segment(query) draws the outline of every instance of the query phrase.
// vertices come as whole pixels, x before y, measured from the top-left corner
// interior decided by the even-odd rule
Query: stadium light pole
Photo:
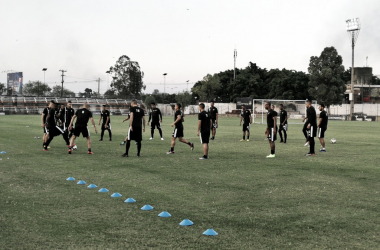
[[[354,19],[350,19],[346,20],[347,28],[347,32],[348,32],[352,47],[352,59],[351,78],[351,96],[352,94],[350,105],[350,120],[352,120],[352,118],[354,111],[354,49],[359,33],[361,28],[361,24],[360,23],[359,18],[352,18]]]
[[[164,95],[166,92],[166,77],[167,73],[165,73],[163,74],[164,78]]]
[[[46,84],[45,81],[45,75],[47,68],[43,68],[42,71],[44,71],[44,86]],[[39,96],[39,82],[38,84],[38,98]]]
[[[189,91],[188,87],[189,81],[189,80],[186,81],[187,85],[187,91]]]

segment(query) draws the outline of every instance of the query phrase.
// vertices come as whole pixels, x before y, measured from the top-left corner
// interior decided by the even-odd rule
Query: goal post
[[[302,120],[306,115],[306,105],[305,107],[306,100],[286,100],[264,99],[253,99],[252,107],[253,119],[253,123],[264,124],[266,123],[266,115],[267,111],[265,109],[265,102],[271,102],[271,105],[274,105],[274,110],[279,114],[279,104],[283,104],[284,108],[287,112],[288,116],[288,124],[303,124]],[[312,105],[317,111],[317,102],[312,100]],[[279,115],[277,117],[279,120]]]

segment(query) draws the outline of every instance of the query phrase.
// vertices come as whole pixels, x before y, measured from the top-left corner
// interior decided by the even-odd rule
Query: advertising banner
[[[7,87],[9,92],[8,93],[12,95],[18,95],[22,94],[23,78],[23,73],[21,72],[17,72],[13,73],[8,73],[7,76]]]
[[[245,97],[243,98],[237,98],[236,101],[237,101],[236,105],[236,109],[241,109],[241,105],[243,105],[243,103],[246,107],[246,109],[248,109],[252,110],[252,107],[253,99],[249,97]]]

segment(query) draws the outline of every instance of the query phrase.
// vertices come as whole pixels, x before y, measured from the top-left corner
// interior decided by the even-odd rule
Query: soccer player
[[[43,151],[47,151],[49,145],[55,136],[62,135],[64,134],[64,131],[58,126],[57,125],[57,111],[56,113],[57,104],[52,100],[49,104],[49,112],[46,118],[46,124],[47,132],[49,137],[44,144],[44,148]],[[69,146],[69,141],[67,137],[63,136],[63,138],[65,141],[67,146]]]
[[[211,140],[214,140],[215,138],[216,130],[218,126],[218,109],[214,106],[214,102],[211,102],[210,105],[211,105],[209,109],[208,108],[208,112],[212,121],[212,125],[211,129],[212,131],[212,135]]]
[[[125,145],[126,141],[127,143],[128,137],[127,135],[124,141],[119,144],[121,145]],[[121,122],[125,123],[124,122],[129,120],[130,118],[130,114],[128,114],[126,119],[125,119]]]
[[[200,136],[200,140],[203,147],[203,150],[204,154],[202,158],[198,158],[201,160],[205,160],[208,159],[208,156],[210,133],[212,121],[209,112],[204,111],[205,107],[204,103],[199,104],[199,106],[200,112],[198,115],[198,129],[197,136]]]
[[[271,152],[271,154],[265,157],[268,158],[275,158],[275,142],[277,138],[277,112],[272,109],[271,108],[271,104],[270,102],[266,102],[265,105],[265,109],[268,110],[267,115],[267,127],[265,133],[265,134],[267,137],[270,144]]]
[[[175,142],[176,138],[178,138],[180,142],[184,143],[189,145],[191,150],[194,150],[194,144],[184,139],[183,138],[184,134],[183,121],[184,123],[183,115],[180,109],[181,108],[181,104],[177,103],[175,106],[175,110],[174,121],[171,125],[171,127],[175,127],[174,131],[172,135],[171,146],[170,151],[167,152],[167,154],[174,154],[175,152],[174,153]]]
[[[125,157],[129,157],[128,156],[130,145],[130,141],[134,139],[137,143],[137,157],[140,157],[141,146],[142,136],[142,131],[145,132],[145,121],[144,110],[137,106],[137,102],[136,100],[132,100],[131,104],[130,113],[130,125],[128,133],[126,147],[126,152],[121,156]],[[142,130],[142,126],[143,124],[143,128]]]
[[[306,154],[306,156],[314,156],[315,154],[315,142],[314,138],[316,137],[317,128],[316,117],[316,112],[314,108],[311,104],[311,102],[312,101],[308,100],[306,102],[307,112],[306,110],[307,116],[307,129],[310,130],[309,134],[309,141],[310,149],[309,153]]]
[[[287,116],[287,112],[288,111],[284,110],[283,104],[281,104],[279,105],[280,113],[280,119],[279,134],[281,139],[280,143],[286,143],[287,139],[287,131],[288,127]],[[283,141],[282,130],[284,133],[284,139]]]
[[[49,136],[48,135],[48,129],[46,127],[46,119],[48,115],[49,111],[49,104],[48,107],[44,108],[44,109],[41,116],[41,127],[43,127],[43,148]]]
[[[71,138],[73,129],[69,130],[69,127],[71,120],[75,113],[73,107],[72,109],[72,104],[69,100],[66,106],[66,107],[63,105],[61,105],[60,114],[59,113],[60,121],[61,125],[62,123],[62,128],[64,132],[63,136],[68,138],[69,139]]]
[[[303,120],[304,124],[302,131],[306,140],[306,144],[305,142],[304,146],[308,146],[310,145],[309,142],[309,138],[307,126],[308,126],[307,118],[306,116]]]
[[[241,141],[245,141],[246,131],[247,133],[247,141],[249,141],[250,131],[250,125],[252,122],[252,118],[251,113],[250,111],[246,109],[245,105],[240,106],[242,107],[240,123],[240,127],[243,120],[243,130],[242,128],[243,134],[243,139],[239,140]]]
[[[323,109],[325,108],[324,104],[320,104],[319,109],[321,112],[319,116],[319,120],[318,127],[319,128],[318,133],[319,140],[321,144],[322,148],[318,151],[321,152],[326,152],[325,145],[324,136],[325,132],[327,129],[328,119],[328,115],[326,111]]]
[[[162,115],[160,109],[157,108],[155,103],[151,103],[151,110],[152,110],[149,114],[149,119],[147,124],[149,125],[150,121],[152,121],[151,124],[151,138],[148,140],[153,140],[154,136],[154,130],[156,126],[160,134],[161,140],[165,140],[164,139],[162,136],[161,124],[162,122]]]
[[[88,126],[88,122],[90,119],[95,129],[95,133],[97,133],[97,129],[95,123],[93,119],[92,113],[88,108],[88,103],[84,103],[83,107],[77,110],[75,114],[72,118],[69,125],[69,130],[71,130],[75,119],[76,119],[76,122],[74,130],[74,134],[71,139],[70,144],[70,146],[68,152],[70,155],[72,152],[72,148],[74,145],[75,139],[80,136],[81,133],[84,138],[87,138],[88,154],[93,154],[92,150],[91,149],[91,139],[89,130],[87,124]]]
[[[100,115],[101,115],[99,121],[98,125],[100,125],[100,121],[103,119],[102,125],[101,128],[101,137],[99,141],[103,141],[104,131],[107,130],[109,134],[109,140],[112,141],[111,123],[110,120],[110,114],[109,110],[106,110],[106,105],[102,105],[102,109]]]

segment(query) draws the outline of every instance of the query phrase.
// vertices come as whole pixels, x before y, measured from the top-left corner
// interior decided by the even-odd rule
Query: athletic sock
[[[151,129],[151,136],[153,139],[154,133],[154,129]]]
[[[247,139],[249,139],[249,135],[248,134]]]
[[[88,148],[88,151],[91,152],[91,148]]]
[[[271,150],[271,154],[275,154],[275,150]]]
[[[205,155],[202,157],[207,159],[208,157],[209,156]]]
[[[162,137],[162,132],[161,128],[158,128],[161,139]]]
[[[137,143],[137,152],[138,150],[137,155],[138,156],[140,156],[141,146],[141,141],[140,141],[138,142]]]
[[[245,140],[245,136],[243,136],[243,140]]]
[[[130,140],[127,140],[126,147],[126,153],[124,154],[128,155],[129,150],[130,146]]]
[[[170,151],[174,152],[174,147],[171,147]]]

